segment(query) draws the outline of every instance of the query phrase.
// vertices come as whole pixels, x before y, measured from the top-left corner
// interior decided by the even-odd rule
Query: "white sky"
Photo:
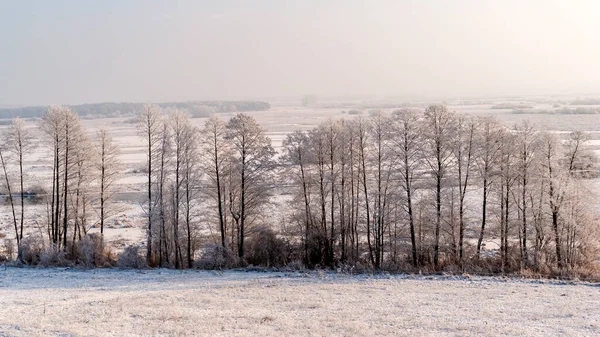
[[[514,1],[460,0],[368,1],[351,0],[161,1],[155,0],[91,1],[4,1],[0,0],[0,105],[71,104],[110,101],[165,101],[207,99],[241,99],[304,95],[339,96],[357,95],[449,97],[518,94],[600,93],[600,1],[562,1],[540,0]]]

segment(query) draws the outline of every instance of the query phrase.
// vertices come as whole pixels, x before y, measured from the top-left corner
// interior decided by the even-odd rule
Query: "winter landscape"
[[[307,1],[302,3],[221,1],[148,3],[139,1],[84,3],[62,0],[56,2],[0,3],[0,336],[375,336],[600,336],[600,98],[600,25],[593,15],[600,7],[592,1],[581,0],[569,5],[553,2],[416,2]]]
[[[219,271],[223,268],[236,267],[223,260],[214,262],[214,252],[207,250],[219,244],[218,231],[209,220],[200,215],[196,225],[199,244],[192,270],[184,272],[165,269],[145,269],[145,261],[123,266],[142,270],[90,269],[98,258],[69,260],[27,261],[34,266],[48,265],[48,269],[14,268],[10,261],[0,273],[0,330],[6,336],[85,335],[277,335],[286,334],[323,335],[371,335],[375,334],[414,335],[594,335],[600,333],[597,284],[577,281],[531,280],[542,276],[540,271],[531,270],[530,274],[515,274],[515,268],[509,271],[510,278],[469,276],[451,268],[443,275],[425,267],[430,276],[395,275],[399,267],[381,266],[394,274],[375,272],[366,266],[356,273],[349,257],[331,270],[322,265],[323,271],[311,271],[302,258],[274,263],[258,264],[259,268],[277,266],[283,271]],[[145,162],[144,145],[138,129],[129,117],[81,119],[81,126],[94,138],[98,130],[107,129],[119,150],[120,172],[110,199],[110,212],[103,234],[105,249],[111,251],[118,267],[118,256],[128,246],[146,247],[147,217],[144,202],[147,174],[141,172]],[[339,108],[290,107],[273,107],[267,111],[245,112],[263,126],[280,158],[286,152],[282,141],[295,130],[308,130],[335,119],[372,118],[367,111],[350,116]],[[278,211],[272,228],[289,242],[294,235],[293,205],[289,203],[295,189],[289,186],[273,191],[269,209]],[[52,160],[43,144],[37,144],[24,158],[25,180],[33,186],[42,186],[52,180]],[[591,129],[589,123],[582,122],[578,128],[564,129],[562,125],[572,126],[577,119],[585,120],[586,115],[557,115],[552,119],[538,119],[536,124],[564,139],[569,131],[585,131],[589,137],[584,150],[596,154],[595,139],[600,133]],[[512,114],[505,111],[498,113],[488,105],[476,106],[448,105],[457,115],[468,114],[476,118],[493,115],[506,127],[517,125],[537,114]],[[26,204],[25,237],[41,235],[44,245],[49,245],[50,239],[43,239],[48,227],[33,224],[47,224],[47,202]],[[497,228],[492,227],[482,254],[491,265],[500,257]],[[12,242],[10,205],[4,204],[2,233],[6,242]],[[89,217],[92,223],[84,232],[98,233],[98,212],[94,209]],[[42,121],[35,119],[24,122],[24,129],[34,134]],[[190,124],[201,129],[209,118],[192,118]],[[468,249],[475,249],[477,235],[468,235],[466,240]],[[472,272],[490,274],[503,272],[491,266]],[[410,253],[406,251],[407,268],[403,271],[414,272],[410,267]],[[237,114],[223,113],[218,116],[225,121]],[[586,178],[586,183],[597,186],[598,178]],[[219,270],[215,271],[196,271],[198,267]],[[89,203],[92,209],[97,208],[97,199]],[[385,249],[392,246],[385,237]],[[409,240],[408,233],[403,233],[403,240]],[[4,132],[9,133],[11,126],[5,126]],[[88,192],[93,196],[93,182]],[[591,187],[588,197],[595,196]],[[386,109],[389,115],[397,109]],[[16,259],[16,252],[8,260]],[[139,251],[140,261],[145,255]]]

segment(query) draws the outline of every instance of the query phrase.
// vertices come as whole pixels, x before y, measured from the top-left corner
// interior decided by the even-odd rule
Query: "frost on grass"
[[[424,335],[459,336],[538,336],[561,335],[584,336],[600,334],[600,309],[597,304],[599,287],[594,284],[507,280],[496,278],[459,278],[396,276],[377,277],[303,273],[212,272],[151,270],[147,271],[119,271],[111,270],[75,271],[68,269],[8,269],[0,271],[0,336],[95,336],[166,335],[261,336],[303,335],[309,336],[338,335],[358,336],[391,335],[420,336]]]

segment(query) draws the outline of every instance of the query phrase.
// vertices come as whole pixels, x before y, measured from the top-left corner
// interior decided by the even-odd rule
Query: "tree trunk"
[[[0,150],[0,158],[6,183],[9,203],[11,207],[13,221],[14,223],[15,234],[18,250],[19,251],[21,250],[19,231],[17,221],[15,209],[13,199],[10,183],[10,179],[9,179],[5,160],[1,148]],[[19,252],[18,255],[20,258],[21,254]]]
[[[69,160],[69,128],[68,124],[65,128],[65,150],[64,173],[64,196],[63,205],[64,209],[63,220],[63,248],[66,252],[67,246],[67,240],[68,218],[68,174],[69,168],[68,170]],[[65,123],[69,123],[66,120]]]

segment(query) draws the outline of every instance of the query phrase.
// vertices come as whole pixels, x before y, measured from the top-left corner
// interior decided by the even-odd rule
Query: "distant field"
[[[102,270],[84,271],[53,269],[10,269],[0,270],[0,336],[197,336],[377,336],[386,335],[409,336],[591,336],[600,334],[600,308],[598,304],[598,284],[473,278],[394,276],[352,276],[318,273],[283,273],[183,271],[161,270],[137,271]]]

